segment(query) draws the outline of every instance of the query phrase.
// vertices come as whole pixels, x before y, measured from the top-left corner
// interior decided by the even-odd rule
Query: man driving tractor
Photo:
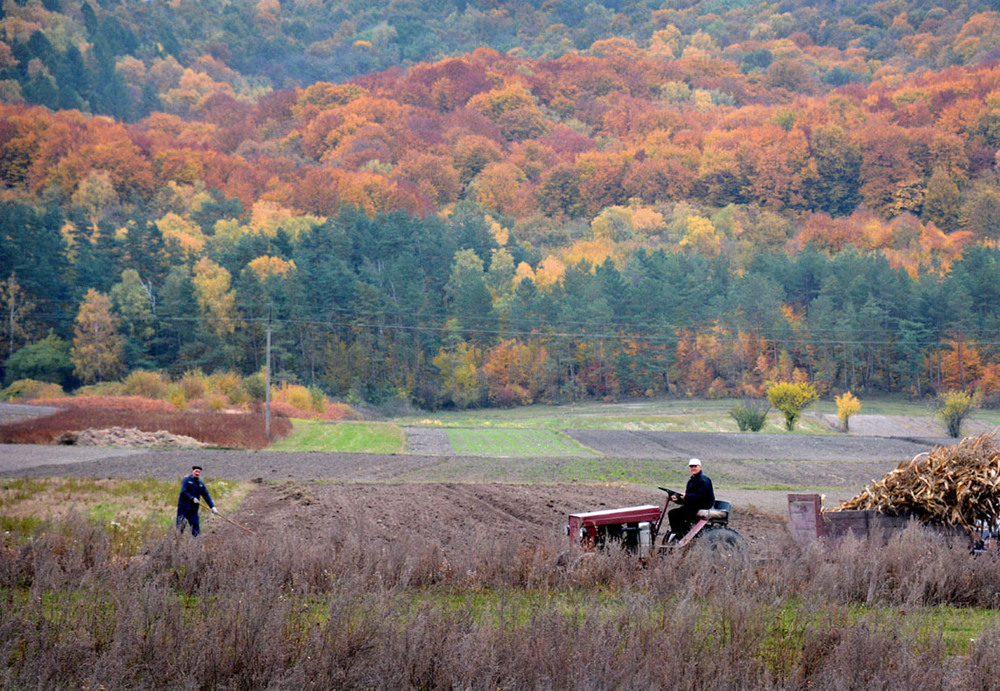
[[[687,464],[691,475],[687,483],[685,493],[673,499],[679,506],[667,512],[671,533],[668,537],[668,543],[681,539],[691,528],[697,520],[697,511],[705,509],[711,509],[715,501],[714,489],[711,480],[702,471],[701,460],[692,457]]]

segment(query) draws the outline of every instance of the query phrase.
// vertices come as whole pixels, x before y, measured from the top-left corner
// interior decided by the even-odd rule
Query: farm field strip
[[[276,442],[269,447],[270,450],[294,452],[307,451],[317,451],[355,453],[402,453],[405,448],[405,435],[400,427],[392,423],[376,422],[331,422],[307,420],[294,420],[293,430],[289,436]]]
[[[585,457],[599,454],[575,440],[570,436],[554,431],[542,429],[495,429],[473,428],[449,428],[447,432],[456,455],[471,456],[486,456],[499,458],[518,457]]]
[[[401,416],[394,421],[406,426],[455,427],[531,427],[560,430],[573,429],[647,429],[657,431],[739,431],[729,413],[740,401],[736,399],[698,400],[693,399],[665,400],[657,400],[608,403],[592,402],[558,405],[536,405],[505,409],[482,409],[459,411],[442,411]],[[892,398],[863,400],[861,413],[853,417],[852,421],[891,416],[907,419],[913,427],[922,427],[925,431],[915,436],[943,436],[945,431],[933,408],[925,403]],[[809,407],[803,414],[794,434],[827,434],[839,432],[835,404],[832,400],[822,400]],[[989,427],[1000,425],[1000,411],[979,409],[968,419],[969,424]],[[785,434],[782,416],[773,409],[768,415],[765,431]]]

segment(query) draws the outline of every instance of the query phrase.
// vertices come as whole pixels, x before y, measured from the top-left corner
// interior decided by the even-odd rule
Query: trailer
[[[886,542],[895,534],[919,520],[915,515],[889,515],[873,510],[823,511],[821,494],[788,494],[788,524],[793,535],[797,540],[805,542],[820,539],[840,539],[850,534],[860,539],[875,539]],[[949,538],[969,538],[967,532],[958,527],[921,523],[925,527]]]

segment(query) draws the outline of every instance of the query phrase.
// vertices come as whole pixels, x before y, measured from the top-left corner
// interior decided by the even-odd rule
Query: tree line
[[[902,392],[917,396],[955,387],[990,395],[1000,390],[997,363],[1000,311],[1000,250],[990,245],[970,245],[944,274],[929,272],[916,278],[875,252],[849,248],[833,255],[810,246],[795,254],[761,252],[739,267],[726,257],[641,248],[593,266],[585,259],[566,267],[556,282],[517,271],[525,258],[513,234],[498,234],[489,214],[472,205],[461,206],[449,219],[393,213],[370,216],[350,207],[291,236],[285,229],[216,239],[203,257],[187,257],[176,239],[165,239],[155,224],[135,225],[126,236],[65,237],[66,222],[59,212],[3,202],[0,300],[5,383],[25,377],[56,381],[66,387],[116,378],[136,369],[158,369],[178,377],[191,370],[257,373],[264,366],[266,331],[271,329],[273,362],[278,378],[321,388],[329,394],[376,402],[400,396],[429,407],[502,405],[655,395],[761,396],[770,381],[811,381],[820,390]]]

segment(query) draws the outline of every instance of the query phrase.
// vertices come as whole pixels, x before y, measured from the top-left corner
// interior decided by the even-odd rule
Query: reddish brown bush
[[[20,443],[43,444],[53,443],[63,432],[116,427],[135,428],[147,432],[163,431],[192,437],[209,445],[228,448],[260,449],[268,445],[263,419],[261,415],[202,412],[179,412],[167,403],[167,410],[158,410],[151,406],[134,409],[119,409],[104,407],[69,407],[55,414],[0,427],[0,443]],[[271,423],[272,439],[279,439],[289,434],[292,428],[291,421],[282,417],[273,417]],[[142,403],[161,403],[147,399],[137,399]]]
[[[37,399],[30,402],[34,404],[64,408],[102,409],[136,411],[153,411],[176,412],[177,408],[168,401],[153,399],[141,396],[76,396],[70,397],[43,399]]]

